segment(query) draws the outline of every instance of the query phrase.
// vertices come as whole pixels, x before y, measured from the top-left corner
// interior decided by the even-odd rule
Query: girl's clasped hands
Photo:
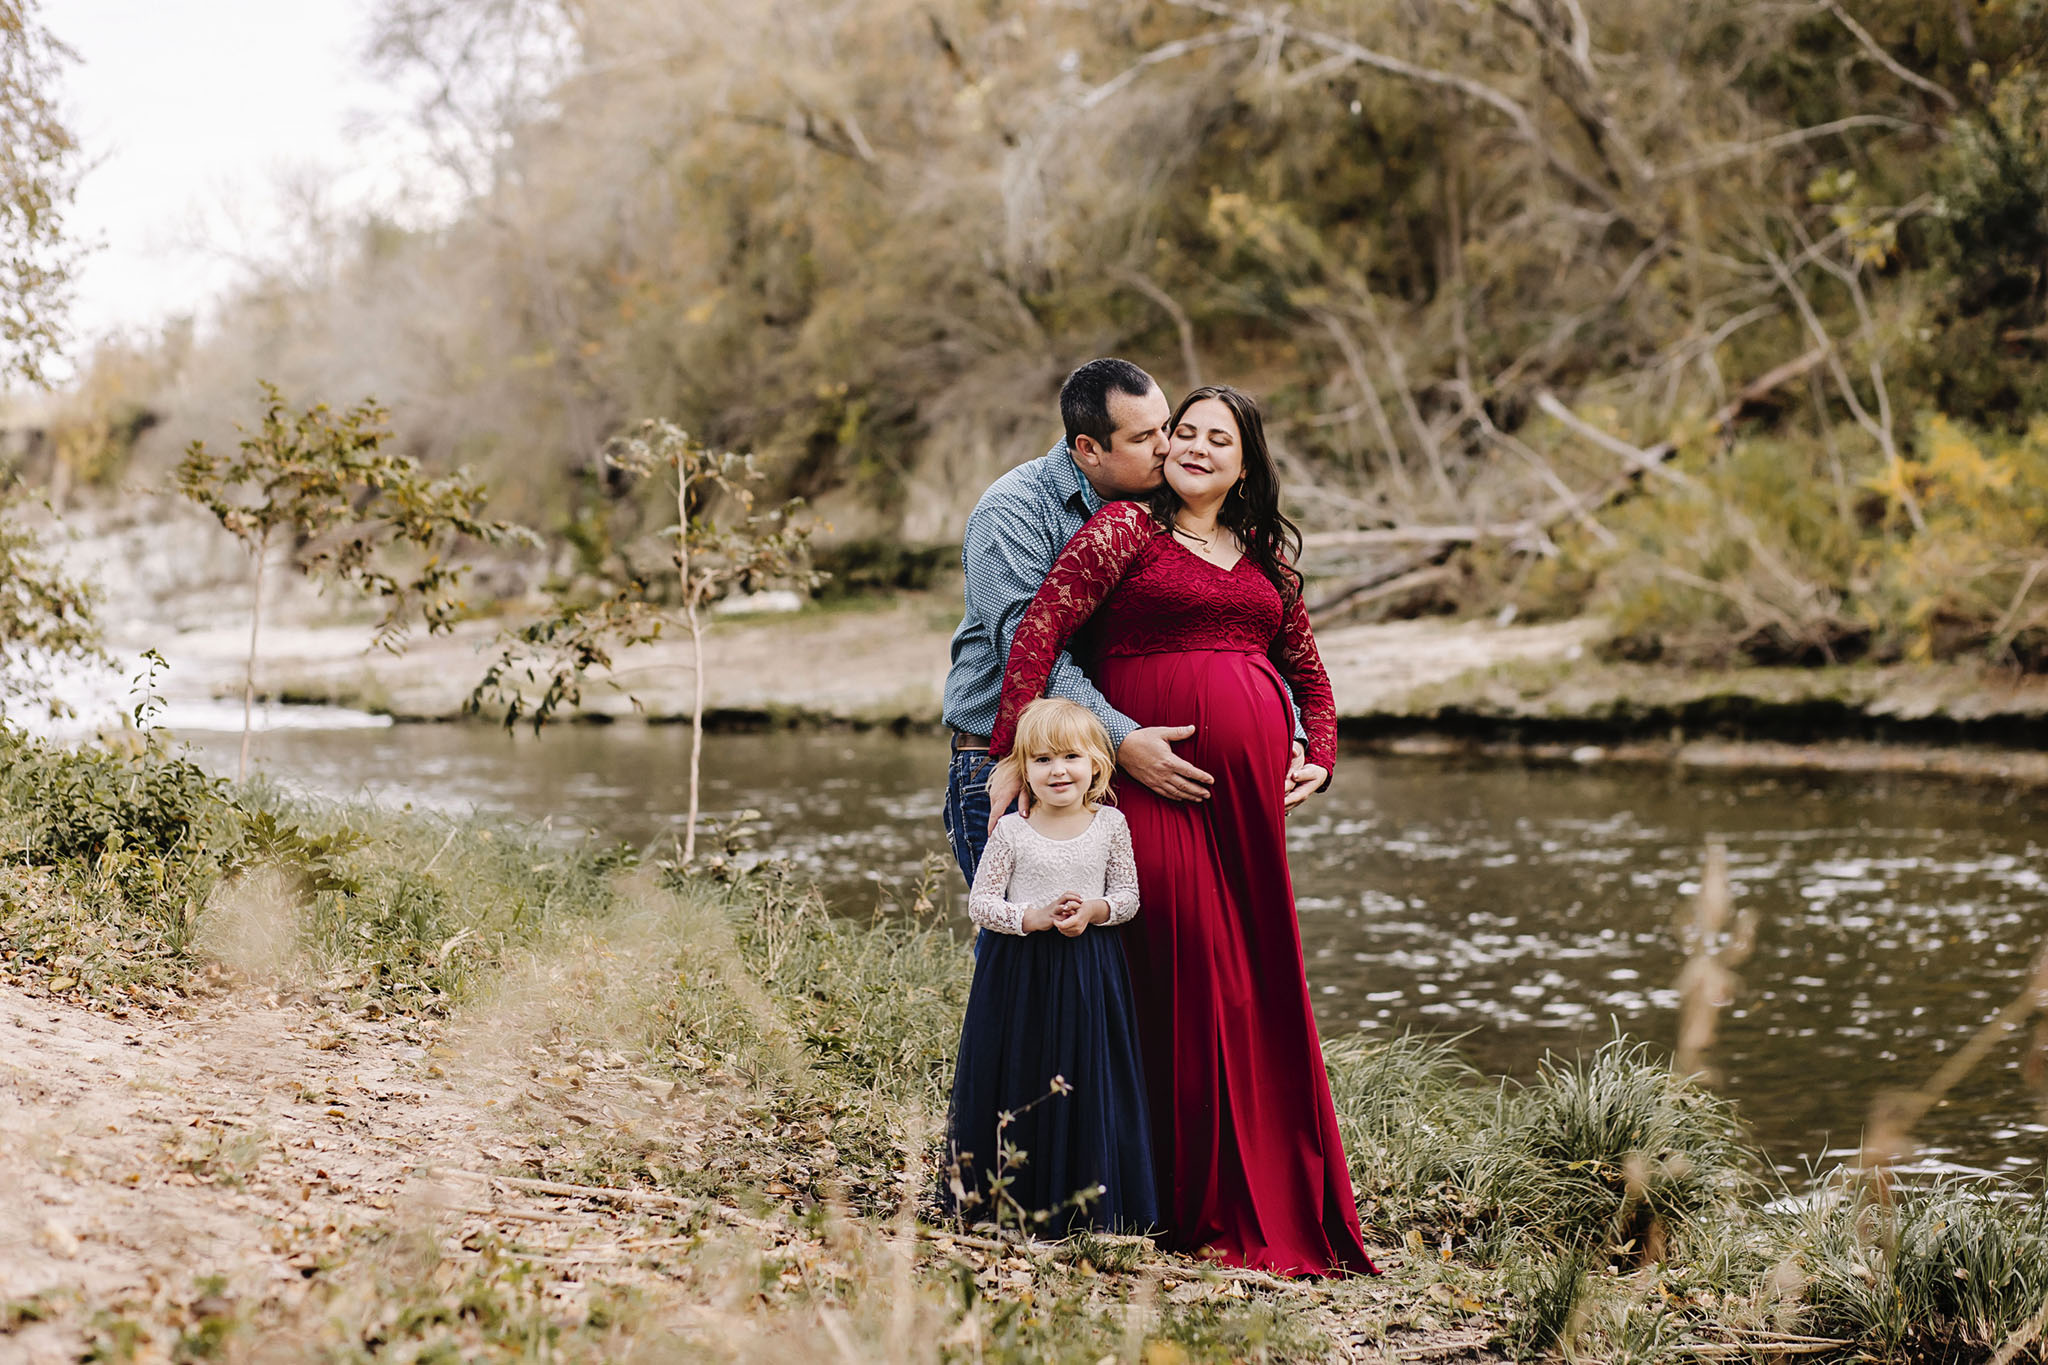
[[[1049,903],[1024,911],[1022,927],[1027,934],[1055,928],[1068,937],[1078,937],[1092,925],[1107,922],[1111,912],[1109,902],[1103,898],[1086,898],[1076,892],[1064,892]]]

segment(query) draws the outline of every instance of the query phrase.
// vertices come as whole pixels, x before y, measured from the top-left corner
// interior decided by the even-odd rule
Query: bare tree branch
[[[1794,146],[1860,128],[1885,128],[1893,130],[1924,129],[1927,125],[1878,114],[1858,114],[1811,127],[1795,130],[1749,143],[1727,145],[1694,158],[1665,167],[1657,172],[1655,178],[1664,181],[1682,178],[1751,157],[1767,155]]]
[[[1595,152],[1607,163],[1617,182],[1638,185],[1649,182],[1653,171],[1616,118],[1591,62],[1590,39],[1583,12],[1572,6],[1572,32],[1562,34],[1546,15],[1527,0],[1506,0],[1499,11],[1528,30],[1539,42],[1563,59],[1573,79],[1548,82],[1556,95],[1573,111]]]
[[[1670,249],[1671,241],[1668,235],[1661,235],[1637,254],[1599,304],[1572,314],[1555,322],[1544,339],[1526,350],[1488,382],[1487,391],[1494,394],[1519,379],[1525,372],[1553,353],[1588,321],[1623,301],[1646,269]]]
[[[1204,49],[1260,37],[1266,31],[1260,25],[1240,24],[1231,29],[1168,42],[1146,53],[1123,72],[1083,94],[1077,102],[1078,108],[1084,111],[1092,110],[1127,87],[1149,68]]]
[[[1853,417],[1861,428],[1878,444],[1892,472],[1901,500],[1916,531],[1925,531],[1925,520],[1918,503],[1901,470],[1901,458],[1889,421],[1888,402],[1886,398],[1885,421],[1881,422],[1864,407],[1841,361],[1838,346],[1821,321],[1795,275],[1778,254],[1766,247],[1764,254],[1818,346],[1825,349],[1829,370]],[[1872,366],[1877,364],[1873,351]]]
[[[1973,61],[1977,60],[1979,53],[1977,38],[1969,12],[1969,0],[1950,0],[1951,14],[1955,24],[1959,41],[1967,57]]]
[[[1448,505],[1457,505],[1457,493],[1448,476],[1440,443],[1420,412],[1408,383],[1406,367],[1392,334],[1383,321],[1368,283],[1361,273],[1349,281],[1360,304],[1360,317],[1380,351],[1405,416],[1427,460],[1432,476]]]
[[[861,159],[871,164],[876,161],[875,151],[866,138],[855,116],[849,111],[838,116],[837,121],[847,135],[849,141]]]
[[[1522,104],[1487,84],[1452,72],[1422,66],[1371,49],[1336,35],[1287,23],[1280,15],[1238,9],[1219,0],[1170,0],[1176,7],[1189,8],[1234,21],[1232,35],[1245,28],[1261,33],[1270,31],[1283,38],[1291,34],[1304,43],[1330,53],[1348,57],[1352,62],[1412,81],[1454,90],[1503,114],[1523,141],[1538,151],[1556,174],[1613,212],[1621,212],[1608,189],[1570,164],[1542,135],[1532,114]]]
[[[1619,457],[1630,464],[1635,472],[1654,473],[1680,486],[1691,486],[1692,481],[1684,475],[1665,466],[1665,462],[1675,450],[1674,442],[1667,440],[1648,448],[1637,447],[1609,433],[1576,414],[1553,393],[1546,389],[1538,394],[1535,400],[1539,409],[1588,442]]]
[[[1190,389],[1201,386],[1201,370],[1192,322],[1184,308],[1168,293],[1141,271],[1127,269],[1120,272],[1121,277],[1167,313],[1177,329],[1187,385]]]
[[[1719,431],[1736,419],[1745,409],[1791,381],[1807,374],[1823,362],[1829,352],[1824,347],[1816,347],[1802,355],[1773,368],[1747,385],[1731,400],[1709,418],[1709,429]]]
[[[1554,467],[1540,453],[1514,436],[1499,430],[1482,409],[1474,405],[1475,417],[1485,438],[1516,455],[1531,465],[1557,496],[1564,513],[1574,518],[1587,533],[1604,546],[1613,547],[1617,542],[1615,536],[1590,515],[1586,499],[1572,490],[1557,473]]]
[[[1385,409],[1380,400],[1375,383],[1367,369],[1362,348],[1338,314],[1322,308],[1313,314],[1332,336],[1345,360],[1361,398],[1354,408],[1361,408],[1371,419],[1388,461],[1389,468],[1405,497],[1412,500],[1415,491]]]
[[[2005,654],[2026,622],[2021,619],[2021,612],[2036,583],[2048,568],[2048,558],[2037,558],[2030,563],[2009,605],[1992,632],[1992,642],[1988,650],[1989,657],[1995,661]]]
[[[1838,0],[1822,0],[1823,6],[1832,13],[1878,63],[1904,82],[1936,98],[1952,111],[1959,107],[1957,98],[1943,86],[1908,69],[1889,54],[1865,28],[1852,17]]]
[[[1581,69],[1590,73],[1592,68],[1591,55],[1591,32],[1587,17],[1578,0],[1560,0],[1572,23],[1571,51]]]
[[[1670,439],[1648,449],[1637,448],[1580,417],[1547,390],[1536,398],[1539,408],[1583,438],[1633,463],[1642,471],[1656,473],[1680,487],[1698,488],[1696,481],[1664,463],[1676,449]],[[1737,505],[1723,503],[1720,511],[1760,565],[1778,580],[1803,613],[1826,615],[1832,606],[1821,601],[1824,594],[1815,585],[1797,575],[1767,543],[1751,519]],[[1792,637],[1804,638],[1806,633],[1781,611],[1744,592],[1740,599],[1756,605]],[[1807,369],[1815,362],[1804,356],[1763,376],[1775,387]],[[1739,412],[1757,386],[1752,384],[1724,413]],[[1716,413],[1716,425],[1721,425],[1721,415]],[[1694,586],[1707,586],[1702,579]]]

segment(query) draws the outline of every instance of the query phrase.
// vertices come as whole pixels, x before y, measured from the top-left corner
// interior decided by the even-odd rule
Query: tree
[[[76,143],[56,113],[50,91],[58,68],[69,55],[35,20],[33,0],[0,0],[0,380],[23,380],[40,387],[47,362],[58,350],[75,251],[66,242],[63,216],[75,188]],[[108,662],[92,613],[99,593],[65,575],[42,554],[37,535],[17,520],[18,499],[0,496],[0,717],[10,700],[35,700],[56,716],[70,710],[54,693],[51,670],[62,663]]]
[[[692,862],[700,807],[700,767],[705,699],[704,614],[709,604],[733,589],[783,581],[811,589],[822,579],[808,567],[808,543],[813,526],[793,520],[803,502],[796,498],[765,512],[755,512],[755,486],[763,477],[750,454],[715,451],[666,420],[651,420],[608,445],[604,458],[610,467],[641,479],[666,475],[677,521],[660,535],[672,544],[673,582],[629,575],[599,599],[578,604],[558,600],[556,613],[512,634],[468,702],[471,713],[490,703],[503,704],[508,729],[528,715],[537,732],[563,706],[579,702],[583,683],[592,669],[612,670],[614,650],[652,642],[679,617],[689,637],[693,679],[689,781],[682,861]],[[519,683],[541,684],[539,698],[529,703]]]
[[[45,365],[60,350],[77,251],[66,238],[64,216],[72,201],[77,179],[77,143],[57,113],[51,91],[58,69],[72,55],[35,20],[36,0],[0,0],[0,379],[21,379],[40,387],[45,381]]]
[[[18,499],[0,498],[0,719],[4,719],[10,701],[28,701],[46,706],[52,718],[71,714],[70,708],[56,694],[52,671],[62,665],[110,664],[92,611],[101,597],[95,586],[70,579],[42,553],[38,536],[14,517]]]
[[[255,280],[157,392],[165,417],[137,454],[160,464],[244,383],[253,351],[280,373],[372,375],[422,459],[472,460],[536,518],[598,524],[620,507],[594,456],[624,413],[663,412],[716,446],[745,441],[774,479],[761,497],[799,495],[849,533],[930,545],[953,538],[978,492],[1006,466],[1046,448],[1059,376],[1088,354],[1129,354],[1169,382],[1230,376],[1259,392],[1294,511],[1316,537],[1317,606],[1377,612],[1425,605],[1579,611],[1609,586],[1669,604],[1644,618],[1661,639],[1711,614],[1717,636],[1785,657],[1840,658],[1867,615],[1882,646],[1895,618],[1862,590],[1867,480],[1882,476],[1910,537],[1920,535],[1907,468],[1927,419],[1946,412],[2010,439],[2048,410],[2048,90],[2040,6],[1879,0],[1357,5],[1349,0],[1172,0],[1150,5],[1026,5],[1017,0],[792,0],[738,7],[697,0],[380,0],[376,48],[471,191],[431,232],[375,221],[319,239],[330,268]],[[1748,459],[1821,495],[1824,527],[1749,498],[1723,530],[1697,536],[1723,465]],[[1757,564],[1755,583],[1722,583],[1734,559]],[[1659,547],[1697,542],[1678,566]]]
[[[463,603],[453,594],[468,569],[448,558],[462,537],[493,543],[534,539],[524,528],[482,519],[487,490],[462,471],[440,478],[428,478],[411,458],[386,452],[386,412],[369,400],[337,416],[323,404],[293,413],[276,387],[263,382],[264,414],[256,431],[245,434],[238,458],[222,459],[195,440],[175,473],[179,493],[210,511],[249,553],[254,567],[250,641],[244,692],[244,727],[236,778],[246,776],[265,575],[274,543],[289,541],[289,567],[310,578],[385,599],[385,612],[376,629],[375,645],[397,653],[415,617],[432,633],[450,628]],[[406,546],[421,556],[402,568],[394,551]]]

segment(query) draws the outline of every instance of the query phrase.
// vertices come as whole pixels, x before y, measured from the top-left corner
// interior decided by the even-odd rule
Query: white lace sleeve
[[[1105,879],[1105,898],[1110,908],[1107,924],[1116,925],[1130,920],[1139,910],[1139,886],[1132,842],[1128,824],[1121,814],[1112,810],[1103,813],[1115,816],[1109,830],[1109,848]]]
[[[969,900],[969,916],[977,926],[997,932],[1021,936],[1024,905],[1010,902],[1007,897],[1015,864],[1015,850],[1007,817],[991,832],[978,865]]]

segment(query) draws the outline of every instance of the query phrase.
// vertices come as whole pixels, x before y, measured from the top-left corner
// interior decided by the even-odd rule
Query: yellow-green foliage
[[[1619,543],[1605,547],[1584,534],[1568,540],[1564,556],[1532,575],[1525,591],[1537,608],[1590,600],[1613,614],[1620,652],[1697,660],[1814,663],[1862,658],[1936,660],[1975,657],[2037,671],[2048,665],[2048,416],[2017,436],[1936,415],[1921,422],[1910,446],[1891,462],[1870,449],[1853,457],[1854,432],[1753,438],[1718,454],[1693,453],[1678,463],[1691,471],[1682,485],[1659,487],[1617,508],[1606,521]]]
[[[2048,415],[2042,415],[2019,437],[1973,432],[1948,418],[1933,418],[1922,428],[1919,456],[1900,461],[1897,478],[1907,483],[1923,510],[1925,530],[1882,540],[1865,550],[1875,583],[1865,607],[1872,621],[1894,620],[1909,658],[1927,659],[1981,649],[1991,660],[2012,660],[2037,671],[2048,664]],[[1889,503],[1900,502],[1897,487],[1885,486]]]

